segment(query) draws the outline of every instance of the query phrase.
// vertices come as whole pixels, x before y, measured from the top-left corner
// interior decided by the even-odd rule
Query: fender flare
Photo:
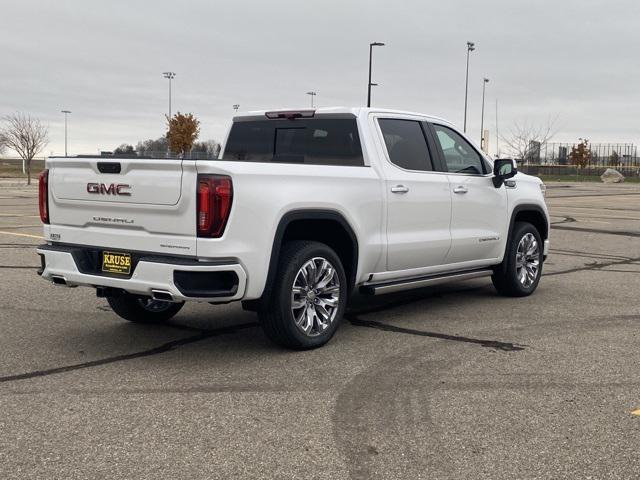
[[[536,204],[521,204],[515,207],[512,211],[509,226],[509,241],[511,236],[511,235],[517,214],[523,211],[534,211],[540,214],[543,219],[545,226],[545,232],[539,232],[543,240],[548,239],[550,226],[546,213],[542,207]]]
[[[273,283],[275,278],[285,231],[292,222],[300,220],[328,220],[335,221],[343,227],[350,239],[352,244],[352,255],[353,259],[348,280],[349,286],[349,292],[353,290],[357,271],[358,257],[359,252],[358,241],[353,229],[349,223],[339,211],[327,209],[299,209],[286,212],[279,220],[275,233],[271,250],[269,265],[267,276],[262,294],[259,299],[247,301],[243,301],[243,307],[248,310],[254,310],[260,307],[266,300],[270,296]]]
[[[545,232],[539,232],[543,240],[548,239],[550,227],[547,215],[543,208],[536,204],[518,204],[512,211],[509,223],[507,241],[505,245],[505,251],[503,257],[503,261],[495,267],[503,272],[506,266],[504,260],[507,251],[512,240],[512,236],[514,228],[515,221],[517,214],[523,211],[534,211],[540,214],[544,220],[545,228]]]

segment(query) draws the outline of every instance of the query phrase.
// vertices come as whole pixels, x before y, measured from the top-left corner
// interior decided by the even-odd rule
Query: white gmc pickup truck
[[[277,344],[303,350],[323,345],[333,336],[352,294],[376,295],[451,281],[490,276],[499,294],[524,297],[536,290],[549,246],[549,218],[544,199],[545,187],[539,179],[517,172],[515,161],[489,159],[449,122],[423,114],[367,108],[319,108],[315,110],[251,112],[234,118],[218,160],[192,160],[125,158],[50,158],[39,180],[40,210],[46,243],[38,248],[42,278],[68,287],[91,286],[108,301],[115,313],[129,321],[154,323],[169,320],[187,300],[216,304],[241,300],[245,309],[257,311],[266,334]]]

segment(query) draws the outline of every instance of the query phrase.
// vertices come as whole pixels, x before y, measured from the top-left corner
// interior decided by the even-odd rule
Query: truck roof
[[[271,112],[313,111],[317,114],[350,114],[357,116],[370,112],[420,116],[449,124],[453,124],[443,118],[423,113],[407,111],[395,109],[365,107],[355,107],[335,106],[308,108],[310,107],[298,107],[292,108],[282,108],[259,110],[249,111],[236,114],[233,118],[238,119],[249,117],[265,116],[266,113]]]

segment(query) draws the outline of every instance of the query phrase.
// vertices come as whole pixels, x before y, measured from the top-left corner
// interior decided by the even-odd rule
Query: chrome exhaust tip
[[[153,290],[151,291],[153,300],[160,300],[164,301],[175,302],[171,293],[167,291],[161,290]]]
[[[54,284],[59,285],[67,285],[67,281],[66,281],[65,277],[57,275],[52,275],[51,279]]]

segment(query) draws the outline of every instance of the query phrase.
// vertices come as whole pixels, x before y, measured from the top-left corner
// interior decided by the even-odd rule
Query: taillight
[[[233,197],[233,190],[231,178],[227,176],[213,175],[198,175],[197,204],[197,233],[198,237],[218,238],[222,236],[230,213]]]
[[[39,180],[39,212],[41,220],[45,225],[50,223],[49,215],[48,194],[48,182],[49,170],[45,169],[40,173]]]

